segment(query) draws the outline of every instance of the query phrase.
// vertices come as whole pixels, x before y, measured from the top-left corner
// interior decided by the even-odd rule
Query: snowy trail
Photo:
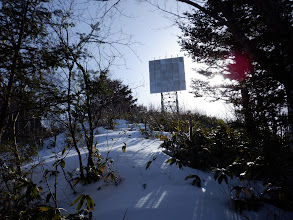
[[[240,220],[249,218],[257,220],[268,219],[273,219],[273,214],[277,213],[282,215],[282,219],[293,219],[293,214],[284,212],[270,206],[266,206],[258,212],[250,212],[246,211],[241,214],[232,210],[226,185],[220,185],[212,179],[212,174],[186,167],[181,170],[175,165],[170,166],[164,162],[170,157],[163,153],[160,147],[161,141],[153,139],[146,139],[142,137],[139,131],[129,129],[125,121],[120,121],[117,131],[109,131],[105,129],[99,129],[99,133],[95,139],[98,143],[98,149],[105,156],[110,149],[109,156],[114,159],[119,174],[124,180],[117,187],[113,184],[108,184],[103,181],[85,186],[77,185],[76,190],[80,193],[85,193],[91,195],[95,203],[95,210],[93,213],[93,219],[128,220],[148,220],[152,219],[185,220]],[[72,194],[66,183],[60,180],[60,197],[61,205],[70,212],[74,212],[74,208],[68,206],[77,196]],[[199,188],[191,184],[192,180],[184,180],[189,174],[197,174],[202,180],[202,187]],[[72,152],[65,163],[70,167],[76,166],[77,161],[76,153]],[[148,170],[145,168],[148,161],[152,160],[155,155],[157,158],[150,166]],[[125,153],[122,152],[122,146],[126,143],[127,147]],[[86,152],[83,152],[84,159]]]

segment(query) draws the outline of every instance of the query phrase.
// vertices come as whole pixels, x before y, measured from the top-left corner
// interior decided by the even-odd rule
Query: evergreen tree
[[[283,85],[286,92],[288,107],[290,146],[291,151],[293,151],[293,116],[292,112],[293,98],[293,88],[292,84],[293,78],[292,62],[293,52],[292,40],[293,34],[292,24],[293,20],[292,11],[292,4],[290,1],[274,0],[265,1],[241,0],[207,0],[202,5],[195,1],[183,0],[178,0],[193,6],[195,10],[191,13],[185,13],[189,23],[184,23],[178,24],[184,33],[180,41],[182,48],[188,52],[194,60],[208,64],[210,66],[219,67],[219,60],[223,61],[233,57],[235,60],[237,55],[241,55],[246,61],[246,67],[252,62],[254,68],[254,72],[247,72],[248,75],[255,75],[256,72],[260,72],[268,80],[275,80],[279,82]]]
[[[50,78],[50,69],[58,64],[50,38],[47,28],[52,15],[46,7],[46,0],[36,0],[32,1],[26,0],[21,0],[11,1],[3,0],[0,12],[0,70],[1,74],[0,81],[0,98],[1,102],[0,111],[0,138],[2,136],[8,121],[9,117],[18,112],[25,110],[27,112],[33,109],[41,111],[42,108],[55,98],[52,98],[54,86],[49,86]]]
[[[105,90],[95,96],[92,107],[93,107],[94,111],[98,112],[97,116],[100,120],[101,117],[106,118],[106,116],[113,119],[118,118],[126,114],[131,112],[134,107],[135,109],[137,99],[132,96],[132,91],[129,86],[125,85],[119,80],[112,80],[108,78],[98,80],[102,80],[104,84]]]
[[[21,165],[23,158],[19,150],[20,142],[28,142],[28,137],[31,136],[30,140],[36,141],[37,130],[42,130],[40,121],[41,117],[49,107],[57,102],[55,86],[51,82],[51,70],[59,64],[52,41],[50,39],[50,33],[48,33],[48,25],[52,19],[52,14],[47,7],[48,0],[14,0],[16,1],[1,0],[0,19],[0,136],[1,150],[9,149],[14,157],[11,162],[16,164],[18,173],[21,174]]]

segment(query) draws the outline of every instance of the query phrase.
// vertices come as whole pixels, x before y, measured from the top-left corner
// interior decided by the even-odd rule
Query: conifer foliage
[[[293,54],[292,38],[293,34],[292,24],[293,20],[292,13],[292,1],[274,0],[267,1],[263,0],[256,1],[236,0],[219,1],[213,0],[208,0],[203,3],[199,3],[196,1],[178,0],[193,6],[194,10],[190,13],[186,13],[186,20],[178,24],[184,33],[179,42],[182,47],[194,60],[208,64],[211,67],[221,67],[224,74],[235,74],[235,69],[238,74],[242,75],[240,66],[244,67],[245,62],[248,63],[246,73],[247,77],[262,76],[267,81],[277,81],[282,85],[287,96],[288,114],[290,145],[291,152],[293,152],[293,133],[292,98],[293,90],[292,85],[293,77],[292,62],[291,58]],[[236,65],[230,65],[227,69],[223,68],[223,61],[234,59]],[[280,94],[276,91],[262,91],[262,93],[269,93],[276,97]],[[249,92],[243,89],[242,94],[244,95],[243,100],[248,100]],[[251,120],[250,116],[246,113],[246,120]],[[229,78],[236,79],[236,76],[227,75]],[[250,62],[254,66],[250,69]],[[247,103],[246,108],[249,108],[249,103]],[[279,100],[284,100],[281,96]],[[245,77],[241,76],[243,81]]]
[[[17,117],[24,121],[28,122],[32,118],[38,118],[47,106],[54,103],[54,98],[53,86],[49,84],[48,74],[50,76],[50,69],[57,66],[58,62],[54,53],[54,47],[50,40],[50,35],[47,30],[47,27],[51,17],[51,14],[45,6],[47,1],[40,0],[32,1],[23,1],[19,0],[13,1],[7,1],[3,0],[0,14],[0,26],[1,30],[0,37],[0,69],[1,73],[0,80],[0,109],[1,113],[0,122],[0,137],[1,137],[8,122],[11,123]]]

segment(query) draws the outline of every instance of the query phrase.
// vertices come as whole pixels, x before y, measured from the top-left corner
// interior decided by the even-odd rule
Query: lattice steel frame
[[[178,97],[177,91],[173,92],[167,92],[161,93],[161,111],[164,112],[179,112]]]

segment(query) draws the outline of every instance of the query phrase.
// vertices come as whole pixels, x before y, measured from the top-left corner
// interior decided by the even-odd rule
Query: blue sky
[[[226,118],[229,111],[226,106],[219,102],[215,103],[210,103],[201,98],[194,98],[190,92],[191,90],[190,85],[191,79],[200,77],[194,69],[199,68],[199,64],[195,63],[183,52],[182,52],[178,43],[178,37],[181,33],[180,29],[175,25],[170,15],[163,12],[152,5],[142,0],[121,0],[116,8],[118,9],[113,16],[108,22],[111,22],[111,33],[116,33],[112,35],[113,40],[121,38],[132,36],[131,41],[133,44],[130,45],[131,49],[125,46],[116,46],[124,59],[116,59],[110,69],[110,78],[123,80],[124,84],[129,85],[138,101],[138,103],[148,107],[152,106],[156,108],[160,108],[161,98],[160,94],[150,94],[149,69],[148,64],[150,60],[159,59],[163,59],[172,57],[183,56],[185,64],[186,91],[178,91],[179,101],[179,108],[183,110],[194,110],[211,115]],[[178,3],[174,0],[159,0],[160,6],[166,10],[175,12],[180,11],[191,10],[188,6],[182,3]],[[105,4],[112,5],[118,0],[110,0],[106,2],[98,2],[102,5]],[[90,12],[94,15],[94,8],[90,8]]]
[[[186,84],[187,90],[178,92],[179,98],[179,107],[184,110],[197,110],[206,114],[225,118],[229,109],[228,107],[219,102],[215,103],[211,103],[199,98],[195,98],[189,93],[191,90],[190,85],[191,79],[200,77],[194,69],[199,68],[199,64],[195,63],[183,52],[182,52],[178,43],[178,37],[181,33],[180,29],[175,25],[172,20],[166,17],[167,15],[153,6],[145,2],[139,3],[138,0],[121,0],[119,8],[124,15],[120,15],[118,20],[114,22],[117,28],[121,28],[126,33],[130,34],[137,43],[132,46],[136,55],[129,51],[125,56],[126,66],[112,67],[112,77],[120,79],[131,87],[139,103],[149,107],[150,105],[160,108],[160,94],[150,94],[149,81],[149,74],[148,61],[155,59],[162,59],[172,57],[183,56],[185,64]],[[190,9],[180,2],[177,6],[176,0],[170,0],[165,4],[160,5],[169,10],[173,10],[176,12],[179,6],[179,10]]]

